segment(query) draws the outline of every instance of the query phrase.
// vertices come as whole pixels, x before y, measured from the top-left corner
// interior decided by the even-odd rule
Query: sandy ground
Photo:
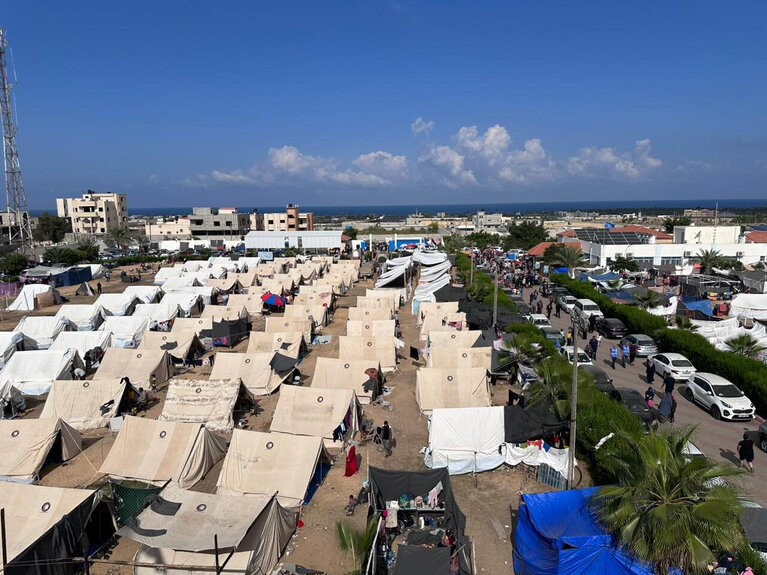
[[[343,478],[344,462],[340,455],[321,487],[302,512],[303,528],[298,529],[286,551],[285,561],[325,571],[329,574],[342,574],[352,569],[351,563],[338,546],[335,533],[336,521],[346,519],[344,507],[349,494],[357,494],[370,466],[413,471],[426,469],[420,449],[428,444],[427,418],[420,413],[415,400],[415,381],[418,364],[401,356],[398,371],[388,375],[386,385],[394,389],[385,399],[391,403],[389,407],[365,406],[365,416],[380,425],[387,419],[395,432],[397,444],[392,456],[388,458],[374,448],[358,446],[362,464],[357,476]],[[466,534],[474,541],[477,573],[512,573],[510,532],[513,510],[517,509],[520,493],[546,491],[547,487],[537,482],[534,474],[523,469],[504,467],[477,475],[452,476],[451,480],[458,503],[467,517]],[[115,435],[105,430],[83,432],[83,452],[67,463],[45,466],[40,484],[66,487],[83,487],[103,484],[107,479],[97,472],[114,441]],[[373,283],[360,282],[345,296],[340,298],[333,322],[322,333],[333,336],[343,335],[349,308]],[[247,427],[268,432],[278,396],[261,397],[252,412],[245,415]],[[334,336],[329,344],[314,346],[299,367],[305,376],[304,385],[310,384],[316,357],[338,357],[338,339]],[[418,330],[407,306],[399,314],[406,346],[418,344]],[[138,546],[129,540],[120,540],[110,554],[112,559],[131,560]],[[221,466],[221,461],[192,489],[204,492],[213,492]],[[166,392],[161,388],[157,395],[157,401],[142,417],[157,418],[162,410]],[[130,567],[94,565],[91,572],[129,575]],[[4,312],[0,329],[11,330],[23,314]],[[498,384],[493,393],[493,404],[502,405],[507,397],[508,384]],[[96,298],[72,296],[76,286],[59,290],[74,303],[90,303]],[[179,377],[207,378],[211,368],[193,368]],[[121,292],[126,284],[102,281],[103,292]],[[360,528],[364,525],[367,511],[363,507],[349,520]],[[43,402],[32,400],[25,417],[38,417]],[[52,307],[32,312],[36,315],[53,315],[57,308]],[[150,285],[152,275],[145,274],[140,285]],[[245,340],[233,350],[241,352],[248,346]],[[263,319],[254,323],[254,330],[263,329]]]

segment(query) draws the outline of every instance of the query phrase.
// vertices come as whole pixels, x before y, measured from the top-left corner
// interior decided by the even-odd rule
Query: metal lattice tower
[[[6,54],[8,45],[5,31],[0,28],[0,113],[2,117],[2,129],[5,178],[7,202],[6,206],[7,216],[7,231],[9,244],[30,247],[32,240],[32,236],[27,204],[16,140],[17,129],[14,120],[13,100],[11,92],[12,86],[9,80]]]

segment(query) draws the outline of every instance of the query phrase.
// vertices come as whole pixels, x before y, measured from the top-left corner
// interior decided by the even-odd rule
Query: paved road
[[[675,415],[675,425],[697,425],[697,430],[693,442],[708,456],[714,459],[723,459],[739,465],[736,448],[744,431],[750,432],[750,437],[758,444],[758,421],[746,422],[716,421],[702,408],[683,397],[684,385],[678,384],[675,393],[678,405]],[[645,371],[644,358],[637,358],[633,367],[628,365],[624,370],[618,363],[614,372],[610,366],[609,359],[610,340],[603,339],[595,363],[609,374],[613,379],[616,387],[629,387],[640,391],[643,395],[648,386],[645,379]],[[756,447],[755,450],[754,473],[744,478],[745,489],[752,499],[767,507],[767,455]],[[552,325],[566,331],[571,317],[563,311],[560,319],[552,315]],[[661,383],[656,376],[654,388],[656,392],[656,406],[660,400]],[[579,339],[579,347],[584,348],[585,342]]]

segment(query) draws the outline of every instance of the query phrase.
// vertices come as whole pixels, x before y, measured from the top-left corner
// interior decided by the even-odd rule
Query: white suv
[[[743,393],[739,388],[724,378],[715,374],[701,372],[693,375],[688,381],[684,393],[686,398],[708,410],[714,419],[743,420],[751,421],[755,415],[755,408],[752,402]]]
[[[596,303],[589,299],[578,299],[574,302],[571,313],[574,322],[584,331],[588,331],[589,325],[589,319],[592,315],[598,318],[604,317],[604,315]]]
[[[531,314],[523,317],[525,322],[533,325],[539,327],[551,327],[550,322],[546,316],[542,314]]]
[[[683,355],[676,353],[662,353],[649,356],[647,361],[655,365],[656,372],[660,378],[664,378],[669,375],[676,381],[686,380],[695,374],[696,370],[692,363]]]
[[[573,346],[564,346],[560,348],[560,354],[571,364],[573,364],[575,350]],[[587,365],[593,365],[591,358],[590,358],[581,347],[577,348],[578,360],[578,366]]]

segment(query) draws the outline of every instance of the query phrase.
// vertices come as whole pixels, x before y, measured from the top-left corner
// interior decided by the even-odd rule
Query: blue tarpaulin
[[[589,507],[589,501],[598,488],[523,495],[516,528],[513,556],[515,574],[520,575],[608,575],[653,575],[652,567],[633,558],[625,551],[614,546],[612,538],[597,522]]]
[[[713,310],[713,302],[709,300],[703,299],[695,299],[685,296],[682,302],[685,307],[690,310],[698,311],[708,316],[714,317]]]
[[[594,275],[590,276],[593,280],[598,281],[611,281],[619,278],[621,276],[617,273],[613,272],[609,272],[599,275]]]
[[[566,267],[560,267],[553,270],[555,274],[556,273],[567,274],[569,271],[570,270]]]

